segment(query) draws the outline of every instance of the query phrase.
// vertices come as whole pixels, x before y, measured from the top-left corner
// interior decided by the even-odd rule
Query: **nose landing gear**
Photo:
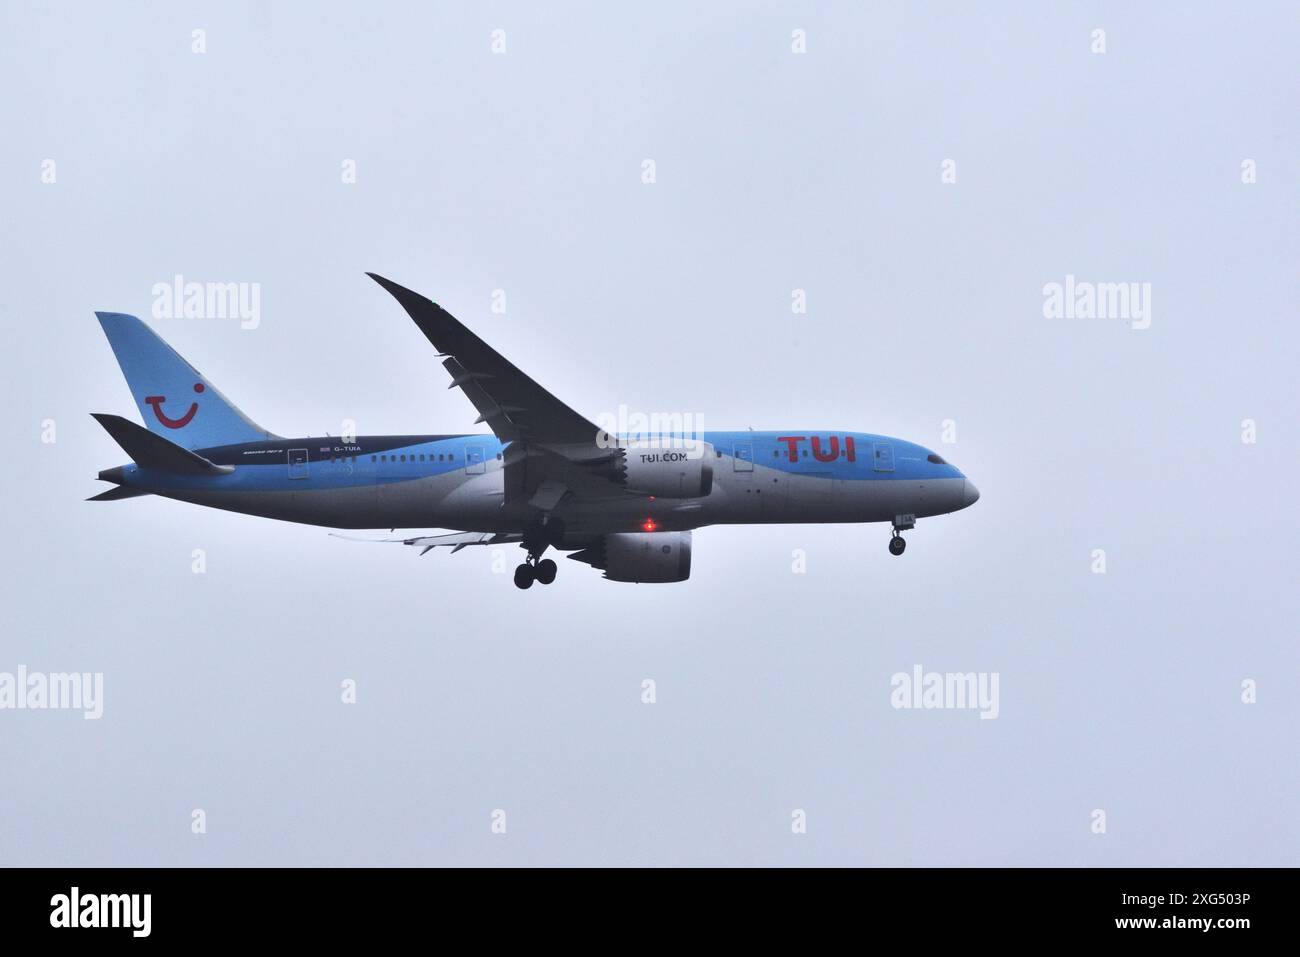
[[[892,555],[899,556],[905,552],[906,542],[901,535],[902,531],[909,530],[915,527],[915,516],[911,514],[902,514],[895,516],[893,522],[893,533],[889,545],[889,550]]]

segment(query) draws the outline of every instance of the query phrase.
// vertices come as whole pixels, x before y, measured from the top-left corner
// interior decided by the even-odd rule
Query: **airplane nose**
[[[962,508],[968,507],[974,504],[980,497],[980,493],[977,487],[968,478],[964,482],[964,486],[962,504]]]

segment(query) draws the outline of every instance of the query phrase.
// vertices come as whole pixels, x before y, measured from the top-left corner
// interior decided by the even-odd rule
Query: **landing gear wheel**
[[[558,569],[556,563],[550,559],[543,559],[534,566],[533,573],[537,581],[544,585],[549,585],[555,580]]]
[[[889,545],[889,550],[891,554],[897,556],[902,555],[906,547],[906,542],[900,535],[894,535],[891,539]]]
[[[531,587],[534,581],[535,576],[533,566],[525,563],[518,565],[514,573],[514,584],[521,589],[527,589]]]

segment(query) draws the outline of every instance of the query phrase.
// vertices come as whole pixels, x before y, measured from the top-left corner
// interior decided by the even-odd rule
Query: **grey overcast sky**
[[[104,715],[0,710],[0,865],[450,864],[1294,865],[1298,862],[1297,437],[1298,13],[1289,3],[679,3],[631,4],[5,3],[0,18],[2,397],[12,425],[3,482],[8,550],[0,587],[0,671],[103,672]],[[432,296],[577,410],[693,411],[711,428],[818,428],[894,434],[940,450],[981,487],[974,509],[919,524],[902,559],[888,555],[884,526],[709,528],[696,533],[693,578],[680,586],[623,586],[567,561],[555,586],[518,593],[487,550],[432,554],[338,541],[324,532],[150,498],[97,505],[95,473],[125,458],[87,413],[137,414],[93,310],[139,314],[257,421],[282,434],[431,432],[468,430],[474,417],[411,322],[363,273],[372,269]],[[890,676],[914,668],[999,674],[999,716],[892,708]],[[188,280],[260,283],[261,322],[149,318],[154,283]],[[1077,281],[1150,283],[1150,323],[1044,316],[1044,285]]]

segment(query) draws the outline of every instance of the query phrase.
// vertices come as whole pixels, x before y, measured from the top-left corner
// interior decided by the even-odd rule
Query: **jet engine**
[[[689,578],[691,561],[691,531],[676,532],[653,532],[619,533],[605,535],[594,545],[573,554],[569,557],[604,570],[606,578],[613,581],[644,583],[666,583],[683,581]]]
[[[627,489],[632,492],[666,498],[693,498],[708,496],[712,488],[714,449],[709,443],[697,442],[688,448],[671,448],[660,445],[630,445],[622,450]]]

